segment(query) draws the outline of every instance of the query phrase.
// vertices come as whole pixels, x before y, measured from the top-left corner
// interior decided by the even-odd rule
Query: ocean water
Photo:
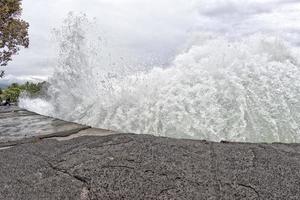
[[[58,58],[53,75],[49,80],[50,85],[47,89],[47,97],[42,97],[35,99],[28,99],[25,94],[20,100],[20,106],[31,111],[66,120],[126,133],[148,134],[178,138],[201,139],[216,141],[225,140],[247,142],[300,142],[300,70],[299,49],[293,47],[282,39],[268,35],[251,35],[236,39],[229,38],[202,33],[186,47],[166,66],[152,66],[143,70],[136,67],[127,60],[118,56],[108,56],[99,39],[94,32],[85,27],[88,23],[84,17],[71,17],[64,27],[55,32],[59,42],[58,51]]]

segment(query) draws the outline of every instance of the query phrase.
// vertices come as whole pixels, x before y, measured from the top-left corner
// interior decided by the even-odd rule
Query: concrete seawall
[[[97,129],[38,115],[15,107],[0,109],[0,173],[0,199],[78,199],[82,200],[97,199],[221,199],[300,199],[300,144],[260,144],[238,143],[217,143],[205,141],[183,140],[151,136],[149,135],[119,134],[115,132]]]
[[[78,124],[40,115],[14,106],[10,107],[0,107],[0,148],[4,148],[26,143],[33,143],[40,140],[54,138],[58,140],[64,140],[85,135],[101,135],[114,134],[116,133],[108,130],[94,129],[88,126]]]

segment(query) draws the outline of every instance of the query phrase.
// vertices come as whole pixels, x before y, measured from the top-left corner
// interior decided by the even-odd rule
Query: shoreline
[[[0,151],[0,199],[77,199],[81,200],[96,199],[250,199],[300,199],[300,144],[291,144],[275,143],[271,144],[261,143],[217,142],[159,137],[149,135],[119,134],[115,132],[87,127],[38,115],[16,108],[12,109],[8,112],[0,112],[0,133],[5,134],[3,130],[18,131],[22,132],[30,130],[37,131],[28,138],[13,137],[13,132],[10,138],[15,139],[13,148],[3,147]],[[20,120],[20,124],[15,122],[6,124],[11,118]]]

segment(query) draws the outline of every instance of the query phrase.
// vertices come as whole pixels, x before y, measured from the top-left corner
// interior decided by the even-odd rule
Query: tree
[[[22,10],[21,5],[21,0],[0,0],[0,66],[6,66],[11,59],[11,57],[19,51],[21,46],[28,48],[29,43],[28,30],[29,24],[20,18]],[[4,71],[0,69],[0,78],[4,76]]]
[[[3,91],[1,96],[1,92],[0,94],[0,100],[3,99],[10,99],[12,103],[13,102],[17,102],[21,94],[23,93],[28,97],[32,98],[36,97],[40,95],[44,95],[43,92],[43,88],[45,88],[47,87],[47,83],[45,82],[35,83],[27,82],[24,84],[13,83],[5,89]]]

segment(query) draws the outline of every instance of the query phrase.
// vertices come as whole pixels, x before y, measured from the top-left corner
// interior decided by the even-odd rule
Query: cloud
[[[1,80],[0,84],[3,85],[9,85],[13,83],[23,83],[27,82],[27,81],[36,83],[39,82],[46,81],[47,79],[47,77],[43,76],[20,76],[8,75],[6,76],[2,79]]]
[[[22,51],[14,59],[7,68],[8,77],[41,76],[46,77],[51,75],[54,55],[53,48],[52,29],[61,26],[63,20],[69,11],[86,13],[89,18],[96,18],[103,35],[112,47],[125,54],[133,56],[145,62],[155,59],[160,63],[167,63],[178,53],[194,32],[211,32],[233,38],[241,37],[258,32],[278,35],[285,38],[294,45],[300,45],[300,27],[298,20],[300,13],[300,2],[296,0],[182,0],[91,0],[45,0],[41,1],[31,0],[23,0],[23,18],[30,23],[30,48]]]
[[[248,1],[240,1],[232,0],[224,1],[214,0],[209,3],[204,5],[205,6],[201,6],[199,10],[200,14],[205,15],[209,17],[218,18],[238,17],[242,17],[242,18],[246,17],[250,15],[265,13],[272,11],[273,6],[268,6],[264,5],[267,4],[262,2]]]
[[[286,39],[295,45],[295,34],[300,30],[298,21],[297,19],[300,14],[300,2],[292,0],[213,0],[203,5],[199,2],[198,7],[198,12],[199,12],[197,24],[197,30],[209,31],[221,34],[229,37],[234,38],[257,33],[263,33],[277,35]],[[290,35],[294,36],[292,42]]]

